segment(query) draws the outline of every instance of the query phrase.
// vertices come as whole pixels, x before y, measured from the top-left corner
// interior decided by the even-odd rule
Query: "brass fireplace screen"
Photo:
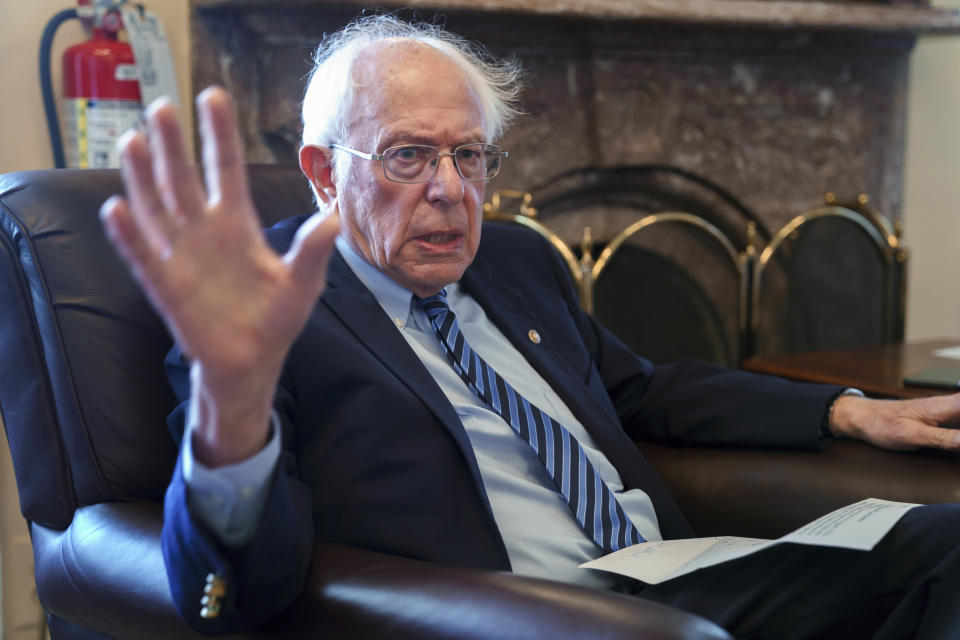
[[[870,207],[868,196],[860,195],[854,202],[839,202],[829,193],[823,205],[797,215],[775,233],[768,232],[761,220],[731,196],[702,179],[668,167],[632,167],[628,169],[581,170],[528,192],[500,189],[484,207],[485,219],[523,225],[545,237],[563,258],[578,290],[581,305],[637,352],[657,362],[691,357],[733,367],[749,356],[900,341],[904,332],[905,270],[908,253],[900,244],[900,229]],[[651,175],[686,184],[684,197],[650,197]],[[679,203],[689,210],[651,209],[659,205]],[[640,190],[629,186],[639,174],[647,183]],[[711,197],[690,197],[690,184]]]

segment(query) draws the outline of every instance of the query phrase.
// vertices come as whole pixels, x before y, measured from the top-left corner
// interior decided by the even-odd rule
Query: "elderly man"
[[[115,197],[102,207],[105,227],[183,350],[170,356],[171,382],[184,402],[170,420],[182,438],[182,454],[167,494],[163,542],[174,599],[186,621],[201,631],[222,632],[256,625],[278,613],[300,590],[314,538],[439,562],[504,570],[634,593],[708,616],[737,634],[765,637],[813,636],[842,628],[846,634],[897,637],[955,629],[960,551],[960,506],[926,506],[910,512],[872,553],[784,546],[653,587],[578,568],[579,563],[641,541],[693,535],[666,488],[632,445],[631,438],[817,448],[837,434],[892,448],[960,448],[960,432],[942,427],[960,420],[960,396],[898,403],[867,400],[836,388],[794,384],[691,363],[655,367],[633,354],[578,307],[568,276],[547,244],[524,230],[480,225],[484,186],[508,155],[493,144],[514,112],[516,70],[482,55],[443,30],[379,17],[355,24],[322,44],[304,102],[304,143],[299,160],[321,210],[260,232],[249,194],[232,105],[223,90],[207,90],[198,98],[206,188],[188,159],[174,110],[165,102],[149,109],[146,134],[131,133],[120,143],[127,198]],[[217,600],[199,608],[207,574],[216,575]]]

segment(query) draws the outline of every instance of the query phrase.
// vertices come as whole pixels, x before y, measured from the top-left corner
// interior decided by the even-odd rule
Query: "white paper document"
[[[956,346],[952,347],[944,348],[934,350],[933,355],[937,357],[945,358],[960,359],[960,346]]]
[[[745,556],[777,544],[794,543],[869,551],[877,544],[906,512],[919,505],[871,498],[836,510],[776,540],[745,538],[728,536],[649,542],[631,546],[579,566],[583,568],[599,569],[625,575],[650,584],[657,584],[700,569]]]

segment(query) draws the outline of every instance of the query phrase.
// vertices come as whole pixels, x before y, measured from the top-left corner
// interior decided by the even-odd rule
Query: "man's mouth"
[[[455,229],[448,229],[425,233],[416,238],[421,250],[433,253],[440,252],[444,253],[449,252],[455,252],[460,250],[464,236],[463,232]]]
[[[449,244],[458,238],[458,234],[452,233],[438,233],[436,234],[430,234],[419,237],[422,240],[430,244],[439,245]]]

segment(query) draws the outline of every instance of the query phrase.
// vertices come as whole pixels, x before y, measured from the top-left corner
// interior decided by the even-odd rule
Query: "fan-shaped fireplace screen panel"
[[[742,334],[746,327],[745,309],[742,304],[746,283],[741,256],[748,241],[748,227],[761,225],[755,216],[736,198],[700,176],[672,167],[657,165],[585,169],[566,172],[532,188],[521,205],[521,216],[505,214],[499,193],[488,210],[488,217],[526,224],[549,238],[564,256],[581,289],[581,304],[634,350],[656,362],[693,358],[734,367],[744,355]]]
[[[638,353],[658,363],[687,357],[733,367],[751,355],[814,350],[902,340],[905,250],[899,247],[899,238],[887,221],[866,206],[866,198],[846,206],[833,204],[801,214],[771,236],[754,213],[728,192],[700,176],[672,167],[649,165],[632,167],[586,168],[564,173],[525,192],[500,190],[485,208],[488,219],[524,224],[548,238],[565,260],[579,288],[582,305]],[[506,213],[518,208],[504,203],[506,197],[519,198],[519,213]]]

